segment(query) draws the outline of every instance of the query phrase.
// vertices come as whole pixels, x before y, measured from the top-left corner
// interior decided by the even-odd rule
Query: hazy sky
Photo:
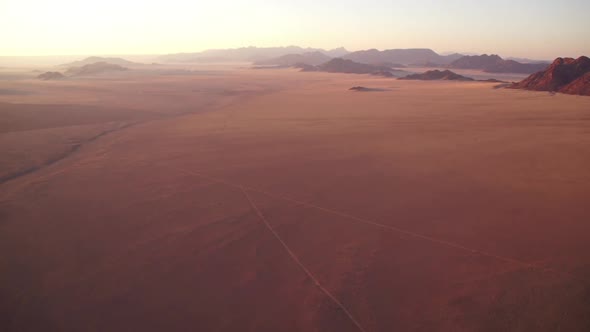
[[[439,52],[456,51],[479,53],[498,53],[505,56],[521,56],[546,59],[562,56],[590,55],[590,0],[496,0],[492,1],[464,0],[271,0],[234,0],[230,1],[174,0],[91,0],[0,0],[0,55],[125,54],[150,54],[199,51],[204,49],[250,46],[278,46],[295,45],[328,48],[343,46],[350,50],[427,47]]]

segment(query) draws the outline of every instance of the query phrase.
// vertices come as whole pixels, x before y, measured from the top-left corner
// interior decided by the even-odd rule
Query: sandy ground
[[[0,183],[0,331],[561,331],[590,331],[590,171],[590,98],[493,88],[489,83],[413,82],[354,75],[299,73],[289,70],[239,70],[185,75],[120,76],[50,82],[0,80],[0,89],[13,91],[0,96],[0,112],[7,120],[0,138],[2,172],[16,175]],[[347,91],[356,85],[385,90],[370,92]],[[19,108],[35,115],[20,116]]]

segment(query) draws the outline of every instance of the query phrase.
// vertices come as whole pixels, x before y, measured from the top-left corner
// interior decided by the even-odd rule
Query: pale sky
[[[496,0],[492,1],[464,0],[276,0],[272,1],[254,0],[211,1],[193,0],[91,0],[0,0],[0,55],[133,54],[158,54],[199,51],[204,49],[255,46],[263,47],[296,45],[306,47],[331,48],[343,46],[350,50],[374,48],[383,49],[425,47],[440,52],[452,51],[478,53],[495,53],[505,56],[516,56],[543,59],[550,59],[560,56],[590,55],[590,0]]]

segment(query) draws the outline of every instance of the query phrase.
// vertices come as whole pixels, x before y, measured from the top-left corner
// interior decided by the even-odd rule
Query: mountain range
[[[370,50],[358,51],[347,54],[343,58],[352,60],[357,62],[376,65],[400,64],[407,65],[415,65],[434,64],[443,65],[448,64],[457,59],[461,58],[464,55],[458,54],[453,54],[444,56],[437,53],[430,49],[393,49],[381,51],[374,49],[370,49]]]
[[[504,59],[497,55],[465,55],[457,53],[442,55],[427,48],[377,50],[373,49],[350,52],[343,48],[328,50],[290,46],[286,47],[274,47],[266,48],[250,47],[230,49],[216,49],[195,53],[183,53],[160,56],[161,62],[252,62],[256,65],[291,66],[298,64],[317,66],[328,61],[333,58],[341,58],[353,61],[357,63],[396,68],[404,68],[405,66],[466,69],[475,69],[490,73],[519,73],[530,74],[544,69],[550,63],[524,59],[520,62],[513,59]]]
[[[472,56],[464,56],[450,63],[448,67],[458,69],[475,69],[490,73],[520,73],[529,74],[537,72],[546,68],[550,64],[546,63],[521,63],[514,60],[505,60],[497,55],[492,55],[482,54],[484,55]]]
[[[320,72],[337,73],[360,74],[369,74],[377,76],[390,77],[394,77],[408,74],[409,73],[402,70],[394,69],[388,66],[383,66],[360,63],[348,59],[338,58],[334,58],[329,61],[316,66],[303,63],[298,63],[293,67],[300,68],[302,72]]]
[[[216,49],[193,53],[182,53],[159,56],[159,60],[165,62],[221,62],[225,61],[248,62],[257,62],[288,55],[309,53],[312,52],[319,52],[331,58],[344,56],[350,52],[343,48],[338,48],[330,50],[311,48],[304,48],[297,46],[289,46],[287,47],[273,47],[267,48],[249,47],[230,49]]]

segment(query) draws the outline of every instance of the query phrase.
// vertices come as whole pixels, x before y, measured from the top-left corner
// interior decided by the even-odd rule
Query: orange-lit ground
[[[590,98],[498,89],[487,83],[413,82],[356,75],[301,73],[290,70],[238,70],[182,75],[126,76],[46,82],[0,80],[0,108],[0,176],[4,179],[0,185],[0,331],[368,331],[587,331],[590,327]],[[347,90],[356,84],[386,91],[356,92]]]

